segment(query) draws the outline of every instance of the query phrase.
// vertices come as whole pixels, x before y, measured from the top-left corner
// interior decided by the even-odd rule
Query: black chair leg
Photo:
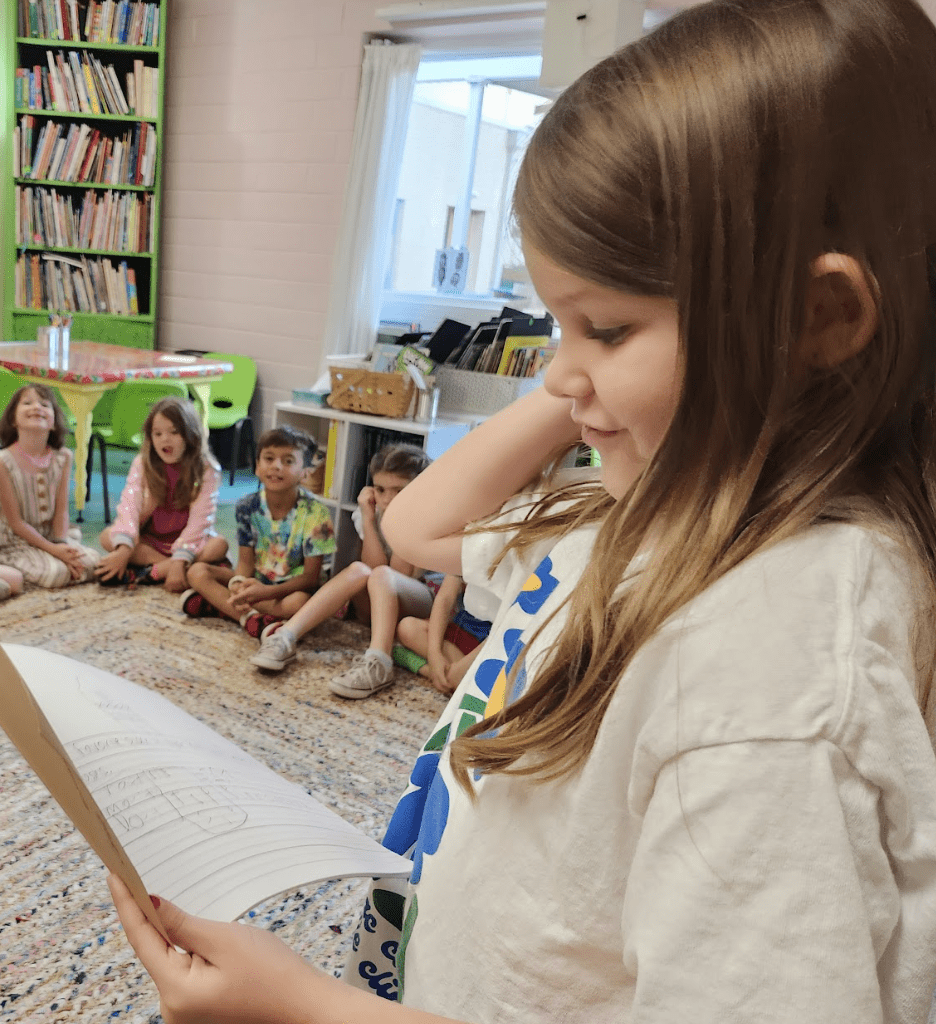
[[[256,462],[256,451],[252,421],[249,417],[239,420],[234,426],[234,431],[231,448],[231,460],[229,468],[229,484],[233,486],[236,471],[242,449],[242,437],[248,442],[248,451],[251,457],[250,465],[253,466]]]
[[[86,468],[86,492],[90,495],[94,447],[97,442],[99,453],[99,458],[102,480],[102,487],[104,520],[106,524],[110,524],[111,518],[109,507],[109,500],[106,461],[106,444],[102,435],[93,432],[89,440]],[[79,523],[83,521],[80,512],[76,518]]]

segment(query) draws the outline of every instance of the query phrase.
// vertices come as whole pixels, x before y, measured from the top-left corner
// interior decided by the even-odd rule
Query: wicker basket
[[[334,408],[359,413],[402,418],[407,415],[416,386],[408,374],[376,372],[372,370],[346,366],[330,366],[331,392],[327,403]]]

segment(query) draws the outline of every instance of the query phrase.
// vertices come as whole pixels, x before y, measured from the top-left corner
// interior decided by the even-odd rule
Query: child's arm
[[[538,389],[479,425],[408,484],[387,507],[381,526],[391,548],[412,563],[461,576],[461,534],[466,525],[494,512],[540,473],[553,451],[579,437],[582,429],[571,420],[571,402]]]
[[[61,476],[55,498],[55,507],[52,526],[52,533],[54,538],[64,540],[67,536],[70,523],[69,516],[69,486],[72,463],[72,452],[67,449],[62,449],[65,457]]]
[[[127,560],[138,539],[144,498],[144,482],[141,456],[137,454],[132,461],[126,483],[121,493],[113,524],[110,529],[110,537],[116,551],[120,545],[128,549]]]
[[[13,484],[5,465],[0,460],[0,511],[6,519],[13,533],[29,544],[51,555],[67,564],[74,579],[81,575],[80,552],[66,544],[48,540],[34,527],[22,518]],[[67,533],[67,527],[62,536]],[[65,478],[67,488],[67,474]]]
[[[371,568],[388,563],[377,526],[376,515],[376,499],[373,487],[369,486],[363,488],[358,497],[358,505],[361,511],[363,536],[360,560]]]
[[[405,576],[413,577],[416,569],[414,564],[409,562],[402,558],[395,552],[393,552],[390,559],[389,564],[391,568]]]
[[[448,665],[445,672],[446,688],[444,692],[451,693],[456,689],[473,663],[481,649],[480,644],[457,661]]]
[[[156,912],[174,945],[191,953],[181,953],[166,943],[133,900],[124,884],[114,874],[107,879],[129,942],[159,990],[166,1024],[197,1021],[201,1024],[332,1024],[444,1024],[448,1019],[400,1005],[352,987],[307,963],[273,934],[257,927],[215,922],[188,915],[170,903],[162,901]]]
[[[235,606],[245,611],[260,601],[281,599],[297,591],[306,591],[310,593],[317,589],[321,574],[322,556],[317,555],[304,558],[303,572],[277,584],[265,584],[259,580],[252,578],[253,570],[245,582],[238,586],[233,601]]]
[[[455,575],[446,575],[433,602],[428,624],[427,639],[428,648],[427,655],[431,681],[435,687],[443,692],[448,692],[447,671],[449,663],[444,654],[443,647],[444,636],[459,596],[464,586],[462,579]]]

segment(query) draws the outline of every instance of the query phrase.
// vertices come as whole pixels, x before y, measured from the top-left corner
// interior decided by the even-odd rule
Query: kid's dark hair
[[[153,404],[143,424],[141,453],[146,486],[159,505],[164,505],[167,495],[167,481],[165,473],[165,464],[153,448],[151,437],[154,419],[158,414],[170,421],[184,440],[185,446],[178,465],[180,473],[174,494],[174,506],[181,511],[189,507],[201,488],[206,466],[218,467],[208,448],[207,435],[203,428],[201,417],[193,402],[169,395]]]
[[[430,465],[432,461],[423,449],[416,445],[403,443],[394,443],[385,446],[377,451],[371,458],[368,468],[371,480],[376,473],[385,473],[399,476],[411,481]]]
[[[258,458],[264,449],[274,447],[293,448],[302,451],[303,467],[311,466],[316,448],[315,443],[307,433],[289,425],[282,425],[267,430],[260,437],[257,443],[257,454]]]
[[[678,308],[682,389],[670,429],[640,477],[619,501],[607,493],[579,494],[572,510],[541,504],[506,550],[587,522],[600,524],[592,553],[558,636],[524,695],[499,715],[468,730],[452,744],[452,768],[464,785],[473,769],[558,778],[584,763],[625,669],[664,622],[746,558],[819,522],[850,521],[890,535],[907,554],[917,592],[912,636],[918,703],[927,714],[936,659],[936,328],[936,27],[915,0],[712,0],[681,12],[591,69],[561,94],[533,135],[518,176],[513,210],[525,243],[579,278],[629,294],[671,298]],[[802,353],[815,261],[840,254],[861,276],[876,309],[873,332],[839,359],[808,361]],[[628,565],[652,537],[652,559],[623,591]]]
[[[63,411],[52,388],[44,384],[33,383],[22,386],[14,392],[0,418],[0,447],[10,447],[18,438],[18,432],[15,425],[15,416],[17,407],[22,396],[30,388],[43,400],[51,403],[54,414],[53,426],[49,433],[48,446],[54,449],[60,449],[68,432],[68,425]]]

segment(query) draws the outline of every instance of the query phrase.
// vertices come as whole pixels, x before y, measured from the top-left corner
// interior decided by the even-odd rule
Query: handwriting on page
[[[173,900],[191,913],[229,921],[259,901],[289,889],[332,877],[407,873],[408,865],[331,812],[297,785],[290,783],[154,692],[100,670],[38,649],[4,645],[70,758],[149,891]]]

